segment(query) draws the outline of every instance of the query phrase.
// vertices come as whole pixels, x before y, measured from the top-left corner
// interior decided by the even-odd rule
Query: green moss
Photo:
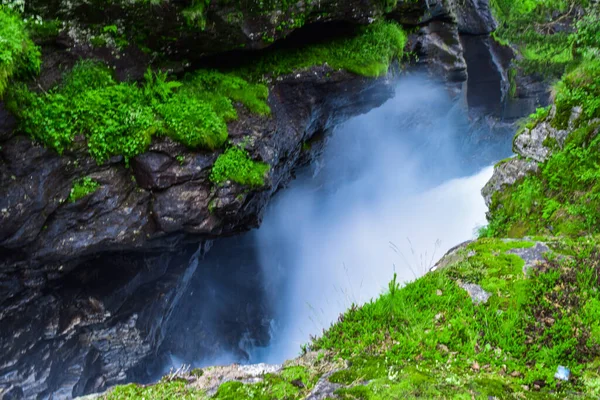
[[[309,375],[305,367],[298,366],[285,368],[280,374],[267,374],[262,382],[251,384],[244,384],[240,382],[228,382],[220,386],[217,392],[213,398],[220,400],[254,399],[259,400],[292,400],[305,398],[315,383],[315,377]]]
[[[38,74],[41,66],[40,52],[39,48],[35,46],[29,37],[25,24],[17,13],[5,6],[0,4],[0,97],[1,99],[8,85],[9,80],[13,75],[28,76]]]
[[[579,66],[564,76],[556,86],[555,93],[556,116],[552,121],[552,125],[560,129],[567,129],[573,107],[578,106],[583,107],[582,116],[575,122],[577,127],[588,121],[595,118],[600,118],[600,59],[596,59],[583,61]],[[598,41],[600,46],[600,35]]]
[[[85,177],[78,180],[74,183],[67,201],[74,202],[95,192],[100,186],[98,182],[94,180],[90,177]]]
[[[380,21],[365,27],[358,27],[355,36],[348,38],[338,38],[326,42],[293,49],[280,49],[267,52],[258,59],[252,61],[252,64],[241,69],[242,74],[252,80],[259,80],[265,75],[277,76],[318,65],[322,65],[326,63],[334,69],[343,69],[361,75],[372,77],[380,76],[386,73],[392,61],[402,56],[406,39],[406,35],[400,26],[393,22],[386,22]]]
[[[260,187],[264,185],[265,175],[270,168],[268,164],[254,161],[251,159],[246,151],[236,146],[232,146],[219,156],[212,169],[210,177],[211,181],[216,184],[221,184],[228,180],[252,187]]]
[[[202,392],[188,388],[184,382],[177,381],[173,382],[165,382],[149,386],[141,386],[134,384],[119,386],[102,398],[105,400],[132,400],[136,399],[157,400],[170,400],[174,399],[189,400],[206,398]]]

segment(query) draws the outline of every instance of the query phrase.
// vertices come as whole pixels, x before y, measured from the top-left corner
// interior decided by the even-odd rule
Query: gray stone
[[[335,391],[342,387],[342,384],[333,383],[329,381],[329,377],[338,371],[331,371],[320,378],[311,392],[306,398],[306,400],[323,400],[332,398],[336,398]]]
[[[537,162],[523,159],[516,157],[498,165],[494,168],[494,172],[492,176],[481,191],[487,206],[491,205],[493,194],[498,191],[501,191],[504,187],[512,185],[519,180],[522,179],[531,173],[535,173],[538,171],[539,167]]]
[[[491,296],[491,294],[487,292],[480,286],[476,284],[468,283],[459,283],[459,286],[468,292],[474,304],[486,303]]]
[[[545,260],[544,255],[551,250],[545,243],[541,242],[536,242],[534,246],[529,248],[519,248],[511,249],[506,252],[509,254],[513,254],[517,255],[525,261],[525,264],[523,268],[523,273],[527,274],[528,270]]]
[[[544,143],[550,138],[554,139],[556,143],[561,149],[568,134],[568,130],[559,130],[552,127],[548,121],[539,122],[533,129],[526,129],[521,133],[516,136],[513,142],[513,151],[523,157],[532,159],[538,162],[543,162],[547,160],[552,153],[552,148],[546,146]]]

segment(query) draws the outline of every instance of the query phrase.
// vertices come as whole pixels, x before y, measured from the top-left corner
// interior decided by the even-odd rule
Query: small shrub
[[[212,169],[210,177],[211,181],[216,184],[220,184],[228,180],[252,187],[259,187],[264,185],[265,175],[270,167],[268,164],[254,161],[250,158],[247,152],[236,146],[228,148],[223,154],[219,156]]]

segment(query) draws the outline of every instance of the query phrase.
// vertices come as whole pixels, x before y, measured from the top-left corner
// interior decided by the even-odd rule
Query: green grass
[[[39,48],[32,42],[28,35],[25,23],[22,20],[21,16],[7,7],[0,4],[0,97],[1,99],[8,85],[9,79],[15,75],[23,77],[38,74],[41,64]]]
[[[353,307],[341,317],[338,323],[313,342],[312,348],[332,350],[351,363],[350,368],[332,375],[331,381],[348,385],[369,381],[368,385],[341,390],[342,398],[378,399],[427,397],[468,398],[476,394],[482,398],[492,395],[507,398],[523,392],[522,385],[533,385],[537,380],[545,383],[539,398],[547,398],[550,390],[556,391],[560,398],[568,397],[570,392],[587,392],[586,384],[579,378],[567,383],[559,383],[553,377],[558,365],[568,366],[577,378],[591,372],[598,379],[590,365],[600,354],[598,344],[600,339],[595,314],[599,299],[600,258],[595,239],[590,243],[583,241],[570,245],[575,259],[551,260],[525,277],[522,271],[524,263],[518,256],[505,253],[511,248],[532,246],[531,242],[503,242],[499,240],[479,240],[462,251],[462,260],[440,271],[429,274],[402,288],[388,293],[360,308]],[[486,304],[474,306],[466,292],[458,287],[457,281],[479,284],[493,295]]]
[[[320,352],[308,365],[289,367],[276,374],[266,374],[261,382],[248,384],[236,381],[222,384],[212,399],[256,399],[260,400],[305,398],[325,371],[335,371],[327,380],[343,386],[335,392],[342,399],[366,399],[370,400],[432,398],[454,399],[521,398],[544,399],[592,399],[600,396],[600,323],[597,317],[600,310],[600,265],[599,236],[576,240],[544,238],[552,250],[544,262],[523,273],[524,260],[509,251],[532,247],[534,242],[480,239],[460,250],[452,263],[403,287],[392,281],[387,292],[361,307],[352,306],[320,337],[313,340],[309,347]],[[152,389],[128,385],[111,393],[107,399],[164,399],[167,393],[174,398],[206,398],[202,392],[194,392],[180,384],[161,382]],[[462,282],[479,284],[492,295],[486,303],[474,305],[466,292],[458,285]],[[567,383],[553,378],[559,364],[570,368],[572,376]]]
[[[270,167],[268,164],[254,161],[251,159],[246,151],[236,146],[232,146],[219,156],[213,167],[210,177],[211,181],[216,184],[221,184],[229,180],[245,185],[256,188],[264,185],[265,176]]]
[[[117,387],[104,397],[105,400],[132,400],[136,399],[155,400],[170,400],[174,399],[187,400],[200,399],[205,398],[202,392],[187,388],[185,383],[180,381],[164,382],[159,384],[150,386],[140,386],[135,384],[131,384]]]
[[[90,177],[84,177],[74,183],[67,201],[74,202],[95,192],[100,186],[98,182],[94,180]]]

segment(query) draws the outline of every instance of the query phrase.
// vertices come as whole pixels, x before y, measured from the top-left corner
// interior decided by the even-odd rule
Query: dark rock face
[[[203,249],[195,251],[140,256],[120,254],[96,257],[85,261],[83,266],[59,281],[49,284],[42,293],[30,293],[0,312],[0,349],[3,355],[0,367],[0,393],[12,393],[14,398],[66,398],[97,390],[129,378],[130,371],[139,361],[153,352],[162,339],[167,322],[197,265],[197,259]]]
[[[44,1],[35,0],[27,3],[28,12],[51,18],[57,17],[69,24],[68,35],[81,46],[90,46],[92,37],[102,37],[110,47],[114,38],[102,31],[101,27],[115,25],[118,29],[117,36],[124,38],[131,44],[144,46],[172,57],[190,58],[238,49],[253,50],[264,48],[302,26],[317,22],[342,21],[365,24],[387,12],[385,2],[378,0],[339,1],[329,0],[304,0],[286,3],[277,1],[248,0],[240,1],[197,1],[187,0],[154,2],[117,0],[108,3],[103,1],[62,0]]]
[[[0,272],[2,313],[0,387],[29,398],[54,393],[55,398],[64,398],[99,390],[111,384],[132,379],[128,374],[161,343],[170,313],[187,280],[189,259],[169,261],[170,252],[182,248],[184,242],[203,242],[221,235],[231,235],[258,225],[266,203],[275,191],[291,177],[292,170],[303,156],[301,144],[316,133],[324,131],[347,118],[375,107],[391,96],[393,87],[391,78],[372,80],[322,67],[283,78],[271,88],[272,119],[245,115],[229,127],[233,141],[250,136],[251,154],[273,165],[264,189],[250,192],[235,183],[214,189],[207,177],[217,154],[196,153],[169,141],[155,143],[148,153],[139,156],[127,169],[118,159],[100,167],[80,153],[84,148],[60,156],[35,144],[25,137],[15,136],[2,143],[0,174],[0,222],[2,227]],[[66,202],[74,179],[89,175],[102,185],[96,192],[74,203]],[[142,250],[169,250],[164,260],[157,256],[133,257],[126,254]],[[94,275],[105,282],[104,292],[95,295]],[[132,260],[121,262],[112,255],[123,253]],[[129,289],[119,289],[120,280]],[[183,163],[176,159],[183,154]]]

